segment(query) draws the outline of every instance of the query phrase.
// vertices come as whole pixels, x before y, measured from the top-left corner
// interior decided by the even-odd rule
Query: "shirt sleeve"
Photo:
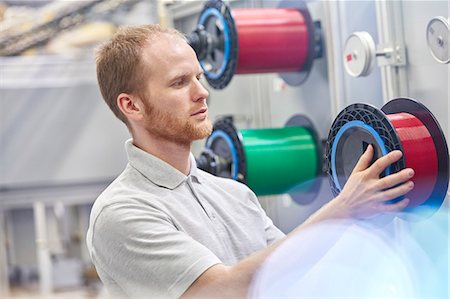
[[[286,235],[279,229],[274,225],[272,220],[268,217],[265,211],[262,207],[257,197],[254,193],[254,192],[249,189],[251,193],[250,199],[257,207],[259,209],[262,216],[264,220],[264,227],[266,234],[267,244],[269,245],[276,241],[285,237]]]
[[[279,229],[275,226],[270,218],[266,215],[265,217],[266,219],[265,224],[265,228],[267,239],[267,244],[269,245],[276,241],[281,239],[285,237],[286,235]]]
[[[108,274],[125,294],[132,298],[152,298],[156,297],[173,298],[179,298],[199,276],[210,267],[221,262],[210,250],[184,233],[178,230],[166,214],[150,206],[126,204],[114,204],[104,208],[95,221],[92,239],[92,251],[96,266]]]

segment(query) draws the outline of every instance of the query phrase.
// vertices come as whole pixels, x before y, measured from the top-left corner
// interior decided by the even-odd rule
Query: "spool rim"
[[[308,130],[312,136],[314,141],[316,145],[317,153],[317,168],[316,179],[313,184],[308,191],[312,191],[307,193],[301,192],[295,192],[289,193],[290,197],[299,205],[305,205],[310,203],[314,201],[320,193],[320,189],[322,185],[322,179],[317,178],[323,174],[323,150],[321,144],[319,140],[318,134],[312,121],[306,116],[302,114],[295,114],[287,120],[284,126],[286,127],[295,126],[299,126],[304,128]]]
[[[360,120],[353,120],[348,122],[340,128],[335,137],[332,147],[331,161],[331,165],[333,173],[333,179],[334,183],[338,190],[342,190],[343,186],[341,186],[337,175],[336,166],[336,153],[340,139],[348,132],[346,131],[356,128],[360,128],[367,131],[375,140],[382,153],[382,157],[388,153],[388,149],[386,147],[384,142],[381,137],[375,129]],[[390,175],[390,167],[385,170],[386,175]]]
[[[308,130],[311,134],[316,145],[317,151],[318,160],[317,163],[317,171],[316,175],[318,175],[323,174],[323,170],[322,172],[324,162],[323,159],[323,149],[321,145],[317,131],[313,123],[306,115],[300,114],[296,114],[294,115],[288,119],[284,126],[285,127],[296,126],[303,127]]]
[[[279,3],[278,8],[293,8],[298,10],[302,15],[304,17],[308,33],[308,49],[304,64],[301,67],[297,72],[285,72],[279,73],[279,76],[288,84],[292,86],[298,86],[305,82],[309,76],[311,71],[315,55],[315,29],[313,21],[306,4],[302,1],[296,1],[284,0]]]
[[[205,146],[208,149],[214,152],[212,147],[213,143],[216,138],[223,138],[226,142],[232,154],[232,159],[231,163],[234,167],[230,174],[230,178],[236,180],[245,184],[247,184],[247,175],[246,160],[245,153],[242,140],[242,136],[233,124],[232,120],[225,117],[218,120],[214,123],[213,128],[213,133],[207,138]]]
[[[200,64],[205,73],[205,77],[211,86],[216,89],[222,89],[228,85],[235,73],[237,68],[238,46],[237,31],[233,17],[228,6],[220,0],[209,0],[205,5],[200,15],[197,24],[204,26],[206,21],[212,16],[213,16],[220,20],[223,28],[222,28],[225,38],[225,47],[224,60],[218,73],[211,72],[206,69],[205,64],[206,59],[201,60]]]
[[[372,127],[379,134],[385,145],[388,151],[397,150],[404,151],[399,137],[395,129],[395,128],[386,116],[384,112],[373,106],[368,104],[356,103],[348,106],[341,111],[335,119],[332,125],[328,136],[326,150],[326,167],[332,191],[332,193],[336,196],[341,192],[335,184],[332,160],[333,161],[337,160],[332,156],[333,154],[332,149],[339,130],[347,123],[351,121],[358,120]],[[390,169],[391,173],[395,173],[406,167],[404,156],[398,161],[390,165]],[[363,118],[368,115],[374,118],[372,119]],[[369,123],[369,119],[373,124]],[[397,200],[404,198],[400,197]]]
[[[430,110],[420,102],[410,98],[397,98],[385,104],[381,109],[385,114],[409,113],[421,121],[429,132],[433,140],[436,150],[438,165],[438,169],[436,182],[432,192],[428,199],[423,203],[417,207],[407,209],[408,212],[424,206],[432,208],[431,211],[436,210],[440,207],[445,199],[448,187],[449,179],[449,163],[448,146],[443,132],[437,120]],[[429,212],[427,216],[433,212]]]

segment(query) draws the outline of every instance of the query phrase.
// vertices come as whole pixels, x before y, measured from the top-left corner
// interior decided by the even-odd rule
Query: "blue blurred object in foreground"
[[[308,228],[279,247],[261,268],[252,285],[248,298],[444,298],[448,298],[448,261],[440,258],[448,256],[448,228],[442,224],[447,222],[428,220],[418,223],[403,223],[397,218],[398,223],[393,223],[392,228],[375,226],[368,223],[352,224],[342,221],[322,223]],[[419,224],[431,236],[424,247],[418,239],[413,227]],[[430,247],[434,249],[433,253],[428,252]],[[436,214],[432,219],[440,219]],[[433,248],[433,243],[439,245]],[[407,229],[400,229],[403,225]]]

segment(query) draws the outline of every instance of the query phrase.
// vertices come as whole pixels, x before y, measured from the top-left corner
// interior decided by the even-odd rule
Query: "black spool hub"
[[[327,172],[329,176],[331,188],[334,195],[337,196],[340,192],[339,188],[336,184],[334,176],[338,177],[339,185],[344,186],[351,172],[368,144],[374,145],[374,160],[382,156],[381,149],[377,144],[373,135],[362,127],[357,127],[348,129],[341,135],[337,141],[336,151],[334,159],[335,163],[336,174],[333,173],[332,156],[332,148],[339,131],[344,125],[353,121],[359,121],[371,128],[378,134],[384,144],[385,149],[389,152],[393,150],[399,150],[403,151],[402,145],[394,127],[384,113],[378,109],[370,105],[357,103],[350,105],[341,112],[334,121],[331,127],[327,142],[326,155]],[[401,158],[400,160],[392,164],[389,169],[391,173],[395,173],[406,167],[405,159]]]
[[[238,40],[236,27],[232,16],[230,10],[226,4],[219,0],[209,0],[205,5],[200,15],[198,22],[197,29],[188,36],[188,41],[195,51],[204,71],[205,77],[210,85],[216,89],[222,89],[228,85],[235,73],[237,67],[238,47]],[[225,57],[225,51],[226,43],[229,47],[228,57]],[[228,32],[228,40],[225,40],[225,32]],[[223,70],[222,66],[224,62],[226,63]],[[221,17],[214,14],[218,13]]]
[[[438,209],[442,204],[447,194],[449,179],[449,165],[448,146],[443,132],[439,124],[433,114],[422,104],[414,100],[406,98],[397,98],[384,105],[381,110],[387,114],[408,113],[414,116],[423,123],[431,135],[436,149],[438,165],[438,174],[435,186],[429,198],[420,206],[426,206],[432,208],[432,211]]]
[[[221,170],[222,169],[219,161],[218,160],[218,156],[213,153],[210,149],[204,148],[199,157],[196,160],[197,166],[198,168],[214,175],[217,175]],[[226,165],[223,166],[226,167]]]
[[[295,8],[304,16],[307,27],[308,33],[308,49],[306,58],[305,62],[301,68],[298,72],[287,72],[279,74],[282,79],[288,84],[292,86],[297,86],[302,84],[307,79],[312,68],[313,62],[315,58],[323,57],[322,46],[321,27],[319,22],[313,22],[313,21],[306,4],[302,1],[296,1],[284,0],[277,6],[280,8]]]
[[[296,114],[289,118],[284,127],[289,127],[293,126],[298,127],[302,127],[308,130],[313,137],[315,145],[316,143],[318,161],[317,170],[318,171],[317,176],[323,175],[323,162],[324,160],[322,148],[322,144],[319,140],[317,132],[311,120],[307,116],[299,114]],[[314,201],[317,197],[319,193],[322,183],[322,178],[318,178],[314,180],[313,185],[308,188],[306,193],[303,189],[301,192],[290,193],[291,198],[297,203],[301,205],[305,205],[310,203]]]
[[[193,32],[186,36],[187,40],[189,44],[194,50],[196,52],[197,58],[198,60],[202,60],[206,58],[208,51],[209,42],[208,41],[209,37],[207,33],[202,25],[198,25],[196,29]]]
[[[218,120],[214,123],[213,132],[208,138],[206,142],[206,148],[213,152],[222,161],[220,169],[215,175],[228,178],[233,178],[233,175],[231,167],[232,164],[237,165],[237,176],[235,179],[245,184],[246,184],[247,169],[244,148],[241,140],[240,135],[235,127],[231,118],[226,117]],[[215,132],[220,132],[227,136],[219,135],[215,134]],[[233,150],[236,154],[236,160],[233,160]],[[231,146],[226,139],[227,137],[231,142]]]

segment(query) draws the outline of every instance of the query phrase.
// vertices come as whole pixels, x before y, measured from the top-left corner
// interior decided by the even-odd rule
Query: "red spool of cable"
[[[431,112],[422,104],[412,99],[404,98],[397,98],[385,104],[381,109],[392,124],[400,141],[404,156],[405,165],[414,169],[416,174],[413,179],[415,186],[411,192],[405,195],[411,200],[409,207],[411,211],[415,211],[415,207],[420,208],[420,214],[425,217],[429,216],[439,209],[443,203],[447,193],[450,174],[449,163],[449,155],[447,143],[443,132],[437,120]]]
[[[435,145],[432,136],[424,124],[415,116],[408,113],[398,113],[396,114],[388,114],[387,117],[393,125],[399,137],[404,150],[403,152],[406,163],[406,167],[414,169],[415,175],[412,180],[415,185],[414,189],[404,196],[410,199],[410,203],[408,207],[412,208],[421,205],[431,196],[437,180],[438,172],[438,159]]]
[[[199,17],[197,27],[188,37],[188,41],[195,51],[202,67],[207,81],[213,88],[221,89],[227,86],[235,74],[245,74],[278,73],[287,84],[297,86],[303,83],[307,78],[311,70],[314,58],[321,58],[323,54],[320,22],[313,22],[305,1],[280,0],[277,8],[263,8],[249,9],[239,8],[231,10],[222,0],[208,0]]]
[[[301,11],[296,9],[281,8],[277,9],[234,9],[232,12],[237,30],[239,49],[236,74],[247,74],[277,72],[295,72],[301,70],[305,63],[308,52],[308,29],[306,21]]]
[[[409,98],[397,98],[386,103],[380,110],[370,105],[362,103],[351,104],[341,111],[332,124],[327,142],[326,155],[326,167],[330,180],[332,192],[336,195],[340,193],[350,176],[354,166],[364,151],[367,144],[373,144],[376,160],[392,150],[399,150],[403,152],[403,157],[390,165],[383,174],[395,173],[405,168],[413,168],[416,174],[412,179],[415,185],[413,189],[405,195],[410,201],[406,215],[412,213],[420,218],[430,216],[442,206],[447,194],[450,175],[449,154],[445,136],[437,120],[428,108],[419,102]],[[403,196],[394,200],[400,200]]]

